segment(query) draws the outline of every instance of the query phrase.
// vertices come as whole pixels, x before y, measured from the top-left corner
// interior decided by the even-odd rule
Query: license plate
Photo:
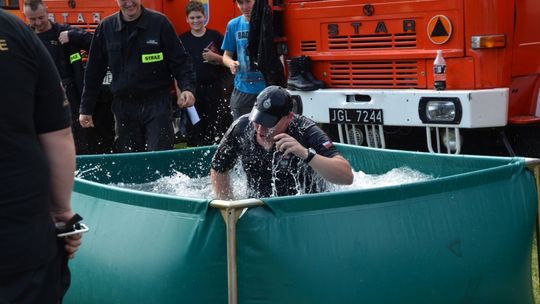
[[[348,109],[330,108],[329,111],[330,123],[335,124],[384,124],[383,113],[382,109]]]
[[[102,83],[104,85],[110,85],[112,81],[112,73],[109,71],[107,71]]]

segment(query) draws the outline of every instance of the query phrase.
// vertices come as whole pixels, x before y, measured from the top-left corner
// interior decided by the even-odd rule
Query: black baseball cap
[[[281,118],[288,115],[291,111],[293,107],[292,99],[287,90],[279,86],[268,86],[262,91],[258,95],[254,106],[250,115],[250,121],[257,123],[267,128],[273,128]]]

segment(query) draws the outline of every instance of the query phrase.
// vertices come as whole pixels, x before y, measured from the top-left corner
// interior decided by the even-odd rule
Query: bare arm
[[[353,180],[352,168],[346,159],[339,155],[336,155],[330,158],[320,155],[316,155],[308,164],[325,179],[332,183],[337,184],[348,185],[352,184]],[[306,158],[307,156],[307,148],[306,150]]]
[[[316,154],[309,163],[312,168],[326,180],[332,183],[348,185],[352,184],[354,175],[353,177],[352,169],[348,161],[338,154],[332,157],[327,157]],[[291,153],[302,159],[306,159],[308,156],[308,149],[300,144],[296,139],[285,133],[282,133],[275,136],[273,140],[276,140],[276,149],[286,154]]]
[[[228,172],[224,173],[221,173],[211,168],[210,174],[213,192],[214,199],[227,200],[232,200],[233,196],[230,181],[230,177]]]
[[[239,68],[239,62],[234,60],[233,59],[234,53],[229,51],[225,51],[222,58],[223,64],[230,69],[232,74],[235,75]]]
[[[62,130],[39,134],[39,140],[48,161],[51,172],[51,201],[50,212],[55,221],[62,222],[66,222],[74,215],[71,206],[71,194],[74,182],[75,160],[75,150],[71,128],[60,129]],[[70,259],[74,257],[75,253],[82,243],[82,235],[78,234],[65,237],[65,249]]]
[[[39,140],[47,158],[51,172],[51,198],[52,204],[50,207],[51,213],[56,220],[62,221],[66,221],[73,215],[70,202],[74,180],[75,162],[75,150],[71,128],[66,128],[61,130],[40,134]]]

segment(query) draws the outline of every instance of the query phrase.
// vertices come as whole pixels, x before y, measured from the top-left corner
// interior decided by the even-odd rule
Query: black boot
[[[304,62],[303,61],[304,73],[304,78],[308,80],[312,83],[319,88],[324,88],[324,82],[315,78],[311,72],[311,69],[312,63],[311,59],[307,56],[302,55],[301,58]]]
[[[287,88],[291,90],[308,91],[316,90],[319,88],[308,79],[305,78],[304,65],[304,60],[300,57],[295,57],[287,60],[288,68],[288,74],[289,76],[287,82]]]

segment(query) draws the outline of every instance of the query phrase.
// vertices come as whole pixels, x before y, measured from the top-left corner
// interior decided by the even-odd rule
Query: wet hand
[[[213,64],[215,64],[215,61],[214,57],[215,53],[210,50],[211,49],[205,48],[202,53],[203,62]]]
[[[68,31],[63,31],[59,34],[58,41],[62,44],[70,43],[69,42],[69,38]]]
[[[177,105],[181,108],[186,108],[194,105],[195,101],[195,98],[191,91],[184,91],[182,92],[181,92],[177,100]]]
[[[210,63],[210,61],[209,54],[210,50],[206,48],[204,48],[202,54],[203,62],[206,63]]]
[[[87,115],[81,114],[79,117],[79,121],[80,125],[84,128],[87,128],[94,127],[94,125],[92,115]]]
[[[75,252],[78,250],[82,243],[82,234],[76,234],[68,236],[64,237],[66,243],[65,247],[64,247],[68,255],[68,259],[73,259],[75,255]]]
[[[273,137],[276,146],[276,150],[281,152],[285,155],[291,153],[300,158],[303,159],[306,157],[307,149],[301,145],[298,141],[289,135],[285,133],[281,133]]]
[[[82,234],[77,234],[64,237],[65,243],[66,243],[64,247],[68,255],[69,260],[70,259],[74,258],[75,253],[78,249],[82,243]],[[74,216],[74,212],[70,209],[65,209],[61,210],[52,210],[51,213],[54,222],[66,222]]]

